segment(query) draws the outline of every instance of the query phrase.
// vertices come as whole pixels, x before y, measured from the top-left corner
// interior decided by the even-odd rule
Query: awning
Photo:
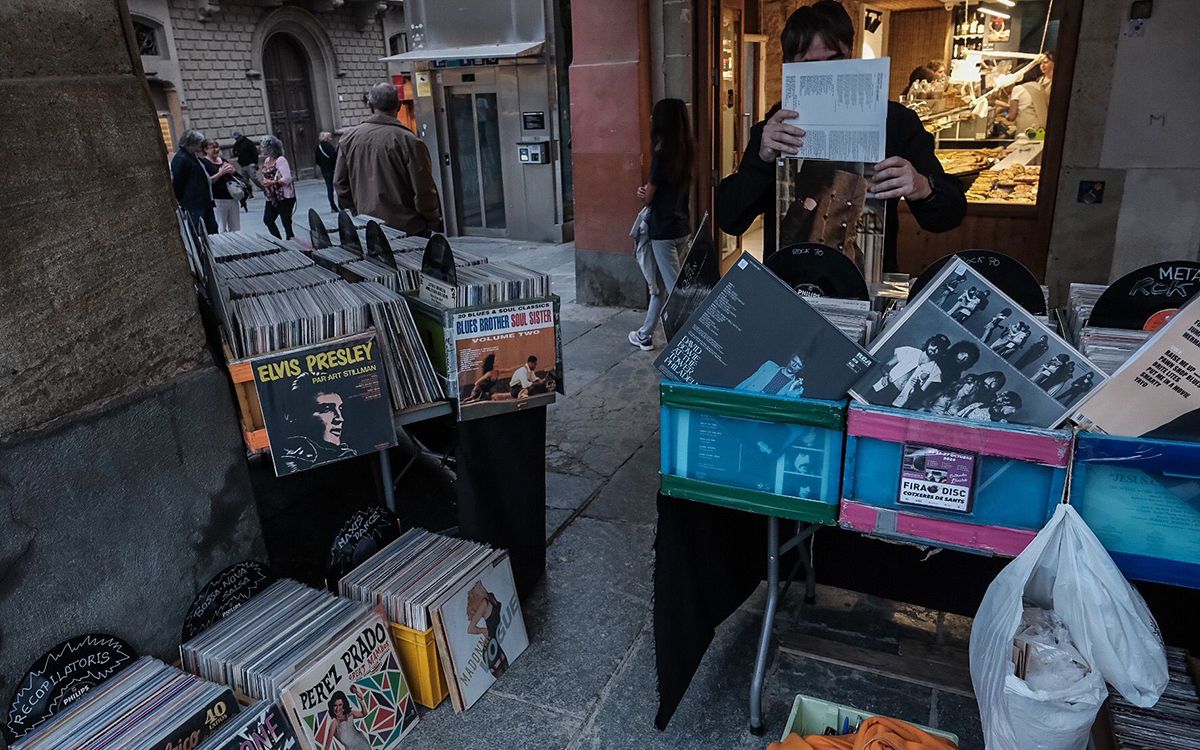
[[[380,59],[385,62],[496,58],[505,58],[524,57],[536,55],[542,51],[545,42],[520,42],[512,43],[455,47],[432,50],[426,49],[414,50]]]

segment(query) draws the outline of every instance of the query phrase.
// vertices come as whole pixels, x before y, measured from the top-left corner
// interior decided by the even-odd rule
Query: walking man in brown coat
[[[356,213],[379,217],[392,227],[413,235],[429,236],[432,231],[442,231],[442,214],[429,153],[424,143],[397,119],[399,100],[395,86],[389,82],[380,82],[371,89],[368,99],[373,114],[342,137],[334,175],[334,186],[340,206]]]

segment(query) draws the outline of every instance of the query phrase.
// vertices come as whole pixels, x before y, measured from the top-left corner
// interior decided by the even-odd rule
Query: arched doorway
[[[263,48],[263,70],[267,93],[271,131],[283,141],[286,157],[298,177],[309,177],[315,173],[314,155],[318,136],[313,101],[310,61],[302,46],[289,34],[277,33],[269,38]]]

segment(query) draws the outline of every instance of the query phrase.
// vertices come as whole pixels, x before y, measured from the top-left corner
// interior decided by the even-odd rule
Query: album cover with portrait
[[[861,402],[983,422],[1019,424],[1047,428],[1057,426],[1090,391],[1105,381],[1105,375],[1086,358],[961,259],[956,259],[920,292],[874,342],[871,352],[877,362],[855,386],[852,395]]]
[[[528,648],[529,641],[507,551],[497,550],[480,564],[460,578],[446,595],[430,606],[441,665],[446,676],[454,711],[461,712],[471,707],[507,670],[512,663]]]
[[[392,750],[417,723],[418,713],[393,644],[387,622],[378,610],[370,610],[320,657],[314,660],[280,692],[280,700],[291,720],[302,746],[308,750]]]
[[[314,346],[274,353],[250,360],[276,475],[281,476],[384,449],[396,445],[395,428],[383,373],[383,357],[374,333],[326,341]]]

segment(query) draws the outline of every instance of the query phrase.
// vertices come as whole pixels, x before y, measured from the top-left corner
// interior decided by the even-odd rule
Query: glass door
[[[739,164],[742,150],[741,114],[742,102],[742,8],[722,5],[720,20],[719,57],[716,110],[718,118],[717,157],[718,180],[734,172]],[[741,246],[741,237],[721,234],[720,246],[723,267],[737,257]]]
[[[488,236],[503,236],[506,224],[501,145],[499,135],[499,117],[496,92],[458,86],[448,88],[446,96],[450,144],[450,163],[459,232],[463,234],[478,234]]]

